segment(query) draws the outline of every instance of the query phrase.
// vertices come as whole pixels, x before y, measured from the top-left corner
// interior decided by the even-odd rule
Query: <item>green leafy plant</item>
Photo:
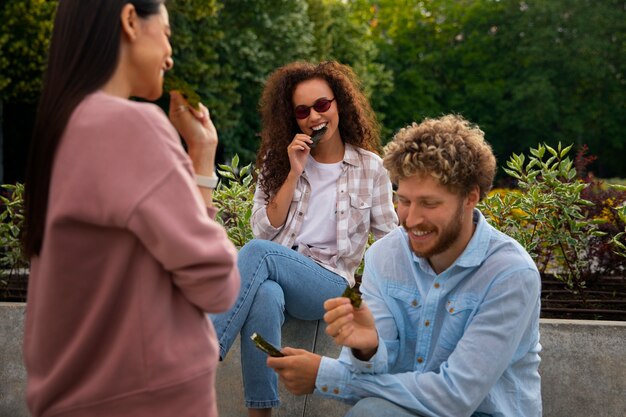
[[[20,238],[24,223],[23,206],[23,200],[24,184],[17,183],[16,185],[8,184],[2,185],[2,188],[8,191],[8,196],[0,196],[0,200],[4,207],[0,215],[0,247],[2,250],[0,257],[0,266],[5,269],[14,270],[28,267],[28,262],[24,258],[22,250]]]
[[[23,184],[18,183],[14,185],[10,184],[2,185],[6,195],[0,195],[0,200],[3,207],[0,213],[0,290],[2,298],[6,298],[15,301],[22,300],[25,296],[26,271],[29,265],[28,261],[24,257],[20,239],[24,224],[23,207],[23,196],[24,188]]]
[[[618,233],[612,237],[611,242],[615,246],[614,253],[620,256],[626,258],[626,226],[624,230]],[[626,203],[616,208],[616,213],[622,223],[626,223]],[[622,185],[611,185],[611,187],[617,189],[621,191],[626,191],[626,186]]]
[[[213,199],[214,203],[218,209],[217,219],[225,228],[231,241],[239,248],[253,238],[250,222],[250,218],[252,214],[254,191],[254,183],[251,164],[245,166],[239,169],[239,158],[236,154],[232,159],[230,165],[218,164],[218,173],[222,179],[213,194]]]
[[[527,163],[524,154],[514,154],[507,163],[506,173],[517,180],[519,192],[506,193],[503,197],[496,193],[490,194],[479,206],[490,222],[495,227],[516,239],[529,253],[542,273],[550,272],[572,290],[583,293],[587,278],[590,273],[590,261],[587,249],[592,237],[605,235],[597,227],[604,220],[584,218],[584,208],[592,204],[580,195],[587,185],[577,178],[573,162],[567,155],[573,145],[562,148],[560,142],[556,149],[545,144],[530,149],[530,156]]]

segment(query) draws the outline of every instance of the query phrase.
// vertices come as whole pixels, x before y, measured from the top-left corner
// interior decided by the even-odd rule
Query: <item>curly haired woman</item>
[[[280,346],[281,328],[286,314],[301,320],[319,320],[324,314],[323,301],[339,296],[347,285],[354,285],[354,273],[362,258],[370,231],[378,239],[396,227],[397,218],[392,201],[392,187],[377,151],[380,147],[379,131],[374,112],[361,90],[356,76],[350,68],[336,62],[311,63],[295,62],[277,69],[267,80],[260,103],[263,127],[261,132],[262,142],[257,158],[257,166],[260,172],[251,222],[255,238],[241,249],[238,263],[242,282],[238,300],[230,311],[212,317],[218,337],[222,359],[240,332],[245,401],[250,416],[271,416],[271,408],[279,405],[276,373],[266,366],[266,355],[257,349],[249,338],[256,332],[275,345]]]

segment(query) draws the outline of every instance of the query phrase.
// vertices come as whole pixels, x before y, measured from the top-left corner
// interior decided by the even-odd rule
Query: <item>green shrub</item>
[[[217,221],[221,223],[225,228],[231,241],[239,248],[253,238],[250,222],[250,218],[252,213],[254,192],[255,188],[254,183],[251,164],[245,166],[239,170],[239,158],[236,154],[229,165],[218,164],[218,173],[222,178],[218,187],[214,190],[213,197],[213,201],[218,209]]]
[[[503,196],[493,192],[481,203],[480,207],[490,223],[500,230],[516,239],[529,253],[542,273],[552,273],[570,288],[577,291],[582,291],[590,274],[590,261],[587,249],[593,237],[605,235],[597,227],[603,220],[585,218],[584,208],[592,204],[580,196],[587,185],[576,177],[576,171],[571,160],[567,155],[572,146],[562,149],[560,142],[557,149],[544,144],[530,150],[530,156],[527,163],[524,154],[514,154],[507,163],[506,173],[517,180],[518,192],[507,193]]]
[[[0,195],[0,200],[3,207],[0,216],[0,287],[4,288],[7,286],[11,277],[22,274],[22,270],[28,268],[28,262],[24,257],[21,244],[21,233],[24,225],[23,206],[23,194],[24,188],[23,184],[18,183],[14,185],[6,184],[1,186],[5,191],[4,195]]]
[[[611,242],[615,248],[614,253],[622,257],[626,258],[626,226],[624,230],[618,233],[612,237]],[[622,223],[626,223],[626,203],[616,209],[617,214]],[[626,191],[626,186],[622,185],[614,185],[610,186],[622,191]]]

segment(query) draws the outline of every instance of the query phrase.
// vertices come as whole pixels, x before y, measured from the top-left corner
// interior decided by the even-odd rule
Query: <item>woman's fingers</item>
[[[309,137],[305,135],[301,134],[297,134],[292,141],[288,146],[288,151],[291,150],[302,151],[308,149],[310,149],[309,144],[311,141]]]

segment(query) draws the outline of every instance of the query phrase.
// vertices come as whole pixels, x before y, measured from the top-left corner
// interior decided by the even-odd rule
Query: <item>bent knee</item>
[[[371,417],[410,416],[414,416],[418,417],[419,415],[411,413],[384,399],[375,397],[369,397],[359,400],[357,403],[344,417]]]
[[[283,290],[281,286],[277,283],[271,280],[267,280],[262,283],[259,288],[255,297],[255,304],[270,305],[275,305],[280,307],[284,309],[285,299]]]
[[[250,261],[254,259],[254,258],[259,259],[265,258],[269,254],[281,251],[284,247],[279,244],[271,241],[260,239],[252,239],[245,244],[239,251],[238,257],[238,261]]]

